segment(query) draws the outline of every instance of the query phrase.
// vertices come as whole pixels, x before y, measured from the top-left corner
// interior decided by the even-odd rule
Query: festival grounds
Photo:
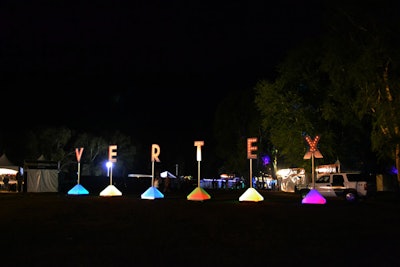
[[[65,193],[0,193],[2,259],[1,266],[399,266],[400,236],[400,199],[395,192],[379,192],[367,199],[352,204],[341,199],[328,199],[326,204],[302,204],[300,195],[278,191],[258,190],[265,200],[258,202],[238,201],[246,189],[220,190],[209,189],[211,199],[203,201],[191,201],[186,198],[190,191],[184,190],[164,193],[164,198],[151,200],[141,199],[141,192],[130,192],[116,197],[102,197],[97,194],[79,195],[69,195]]]

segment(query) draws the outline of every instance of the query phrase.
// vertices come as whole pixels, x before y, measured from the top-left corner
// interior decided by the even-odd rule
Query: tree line
[[[77,172],[77,161],[75,151],[76,148],[84,148],[81,159],[81,168],[82,174],[87,175],[100,176],[105,174],[107,170],[105,164],[108,160],[108,149],[111,144],[118,144],[118,159],[112,172],[117,176],[126,176],[132,169],[137,168],[140,170],[143,162],[137,150],[141,144],[135,144],[131,137],[119,131],[104,131],[100,133],[82,132],[68,128],[67,126],[42,126],[27,129],[23,131],[13,131],[2,135],[2,148],[4,153],[11,159],[13,163],[23,167],[25,161],[35,161],[41,157],[45,160],[59,162],[60,167],[60,171],[73,174]]]
[[[399,131],[400,117],[400,52],[398,48],[400,44],[400,24],[396,14],[399,10],[397,3],[383,2],[377,7],[373,1],[363,5],[356,5],[351,3],[329,4],[325,18],[324,33],[320,36],[305,41],[289,52],[286,57],[277,67],[277,77],[273,80],[258,80],[250,94],[246,91],[232,93],[226,100],[223,108],[222,104],[216,115],[216,124],[225,127],[215,128],[216,134],[220,141],[217,151],[225,160],[225,166],[237,170],[246,168],[246,162],[240,149],[244,149],[244,139],[249,136],[258,136],[260,141],[260,152],[271,156],[271,163],[275,169],[277,164],[281,167],[303,167],[310,171],[310,163],[302,158],[307,150],[306,136],[320,136],[319,149],[325,158],[317,160],[322,164],[333,163],[338,160],[348,169],[355,169],[371,172],[388,173],[394,165],[395,173],[400,167],[400,135]],[[260,169],[269,167],[259,165]],[[400,177],[397,171],[398,182]]]

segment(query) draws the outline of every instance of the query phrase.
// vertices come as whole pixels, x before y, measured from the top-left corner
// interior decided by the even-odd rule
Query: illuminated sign
[[[307,151],[303,158],[306,159],[310,159],[312,155],[316,158],[323,158],[322,154],[319,151],[317,147],[317,145],[320,139],[320,136],[316,136],[313,141],[309,136],[306,136],[305,138],[310,147],[308,153]]]
[[[195,141],[194,143],[194,147],[195,146],[197,147],[197,151],[196,156],[197,161],[201,161],[202,160],[201,155],[201,146],[204,146],[204,141]]]
[[[152,162],[157,161],[155,162],[160,162],[160,161],[158,157],[160,154],[160,146],[157,144],[152,144],[151,160]]]
[[[116,149],[117,151],[117,145],[110,145],[109,148],[109,162],[116,162],[117,160],[116,158],[117,154]]]
[[[247,141],[247,158],[250,159],[257,159],[257,155],[256,154],[252,154],[253,151],[257,151],[258,147],[257,146],[253,146],[253,143],[257,142],[257,138],[248,138]]]
[[[314,152],[317,151],[317,145],[320,139],[319,135],[318,137],[317,135],[313,141],[309,136],[306,136],[305,138],[310,147],[310,152]]]
[[[76,148],[75,150],[77,161],[78,162],[80,162],[81,158],[84,148],[82,146],[80,149]]]

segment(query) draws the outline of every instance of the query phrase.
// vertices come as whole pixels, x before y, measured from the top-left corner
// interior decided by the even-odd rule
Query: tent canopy
[[[176,178],[176,176],[172,174],[172,173],[168,171],[165,171],[160,173],[161,178]]]
[[[0,158],[0,175],[4,175],[2,174],[8,175],[6,174],[14,175],[18,172],[20,167],[16,165],[13,164],[7,157],[5,153],[3,153],[3,154]]]

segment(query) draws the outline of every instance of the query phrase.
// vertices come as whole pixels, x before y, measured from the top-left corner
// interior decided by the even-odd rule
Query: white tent
[[[34,161],[29,160],[25,160],[24,166],[24,170],[26,174],[26,178],[27,192],[58,192],[59,182],[58,176],[59,174],[59,162],[55,161],[39,160],[40,159],[45,159],[42,155],[38,160]]]
[[[165,171],[160,173],[161,178],[178,178],[170,172],[169,171]]]
[[[54,169],[28,169],[27,172],[27,192],[58,192],[58,170]]]
[[[0,175],[15,175],[19,170],[19,166],[13,164],[8,158],[4,152],[3,154],[0,158]]]

